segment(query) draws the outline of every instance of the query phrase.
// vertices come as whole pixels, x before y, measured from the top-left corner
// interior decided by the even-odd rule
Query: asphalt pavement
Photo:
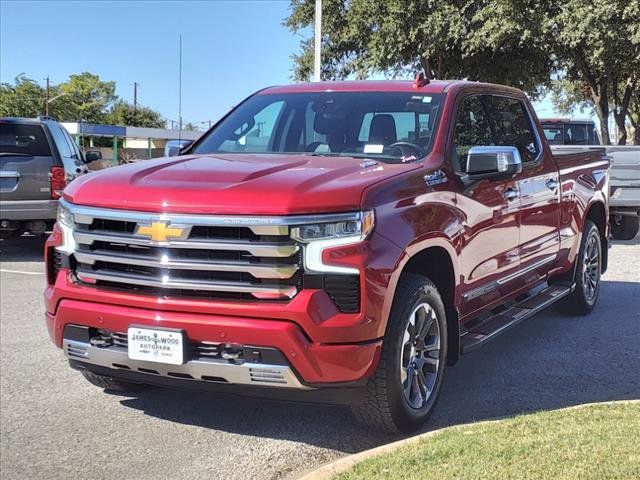
[[[289,478],[333,459],[402,438],[369,432],[354,425],[347,408],[285,403],[211,394],[173,391],[153,388],[132,396],[108,394],[86,382],[79,373],[70,369],[61,352],[50,342],[44,325],[42,294],[45,279],[41,253],[43,241],[32,237],[0,243],[0,478],[4,479],[45,479],[56,478],[99,479],[268,479]],[[610,251],[610,267],[603,280],[599,301],[593,313],[585,317],[565,317],[550,309],[506,333],[487,346],[462,358],[458,364],[447,371],[441,398],[425,431],[449,425],[599,401],[640,399],[640,238],[635,241],[616,243]]]

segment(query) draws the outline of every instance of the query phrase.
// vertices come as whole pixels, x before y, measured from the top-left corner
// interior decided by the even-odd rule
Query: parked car
[[[100,172],[73,182],[65,190],[56,227],[45,246],[48,278],[45,296],[47,329],[53,341],[88,381],[104,389],[125,390],[150,384],[184,388],[198,388],[280,398],[350,404],[360,422],[380,429],[410,431],[419,427],[434,410],[447,365],[552,304],[573,315],[589,314],[598,300],[600,277],[607,267],[609,162],[602,148],[553,155],[527,98],[519,89],[465,81],[414,82],[328,82],[267,88],[246,99],[177,159],[158,159]]]
[[[550,118],[546,119],[540,119],[544,132],[546,138],[549,144],[554,145],[600,145],[601,141],[595,123],[591,120],[586,120],[562,118]]]
[[[66,184],[78,176],[88,172],[85,163],[101,157],[99,152],[90,152],[84,157],[66,130],[54,119],[47,117],[39,117],[35,119],[19,118],[0,118],[0,233],[3,237],[19,235],[26,231],[39,234],[51,229],[56,217],[58,201]]]
[[[618,240],[633,240],[640,230],[640,145],[628,146],[611,145],[603,147],[611,160],[609,209],[611,226],[611,236]],[[591,147],[563,146],[552,146],[552,152],[579,152]]]

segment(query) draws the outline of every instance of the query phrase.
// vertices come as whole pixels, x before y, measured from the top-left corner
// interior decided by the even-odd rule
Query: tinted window
[[[50,131],[53,137],[55,143],[58,149],[59,153],[62,157],[72,157],[73,153],[66,138],[62,129],[59,125],[55,123],[49,122],[48,125]]]
[[[512,98],[497,96],[486,96],[484,99],[493,124],[495,129],[496,144],[502,146],[515,146],[519,151],[523,162],[529,162],[535,160],[540,152],[540,147],[533,133],[530,117],[523,104],[520,100]]]
[[[545,137],[549,144],[556,145],[560,145],[564,144],[563,135],[564,135],[563,130],[563,126],[544,126],[544,131]]]
[[[455,170],[460,171],[462,170],[461,166],[466,164],[466,158],[471,147],[495,145],[488,117],[479,96],[472,96],[465,99],[459,107],[454,128],[453,149],[451,161]]]
[[[364,156],[390,162],[403,162],[422,157],[430,150],[432,134],[436,127],[441,95],[428,95],[409,92],[301,92],[284,94],[256,94],[237,107],[193,149],[195,153],[240,153],[297,153],[304,152],[333,156]],[[411,145],[393,145],[398,142],[409,142]]]
[[[43,128],[39,125],[32,125],[8,123],[0,123],[0,153],[5,154],[14,154],[32,156],[50,156],[51,152]]]

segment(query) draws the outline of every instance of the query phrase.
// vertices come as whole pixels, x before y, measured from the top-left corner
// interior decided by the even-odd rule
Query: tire
[[[614,216],[611,226],[611,234],[615,240],[631,240],[635,238],[640,228],[640,217],[636,216],[631,216],[621,215],[619,216]]]
[[[146,385],[118,380],[111,377],[96,374],[87,370],[83,370],[81,373],[87,381],[96,386],[105,390],[119,392],[131,392],[143,389]]]
[[[399,281],[382,347],[381,358],[374,374],[368,381],[365,402],[351,407],[357,421],[367,427],[394,433],[414,431],[423,425],[429,417],[437,401],[443,378],[447,352],[447,328],[444,304],[435,284],[427,278],[417,274],[404,274]]]
[[[574,281],[576,286],[572,293],[559,303],[558,308],[562,313],[573,315],[586,315],[592,311],[598,297],[602,265],[602,250],[600,233],[597,227],[591,220],[586,220],[576,265]]]

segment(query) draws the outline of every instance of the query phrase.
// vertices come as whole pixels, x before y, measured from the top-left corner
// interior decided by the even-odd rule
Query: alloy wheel
[[[411,314],[404,333],[402,347],[401,359],[400,380],[405,398],[409,406],[414,409],[420,409],[427,403],[435,387],[439,370],[440,356],[440,329],[435,310],[427,303],[420,303]]]
[[[587,242],[584,255],[583,264],[583,275],[582,282],[584,286],[585,299],[590,303],[594,301],[597,293],[597,289],[600,277],[600,256],[597,239],[595,236],[590,236]]]

